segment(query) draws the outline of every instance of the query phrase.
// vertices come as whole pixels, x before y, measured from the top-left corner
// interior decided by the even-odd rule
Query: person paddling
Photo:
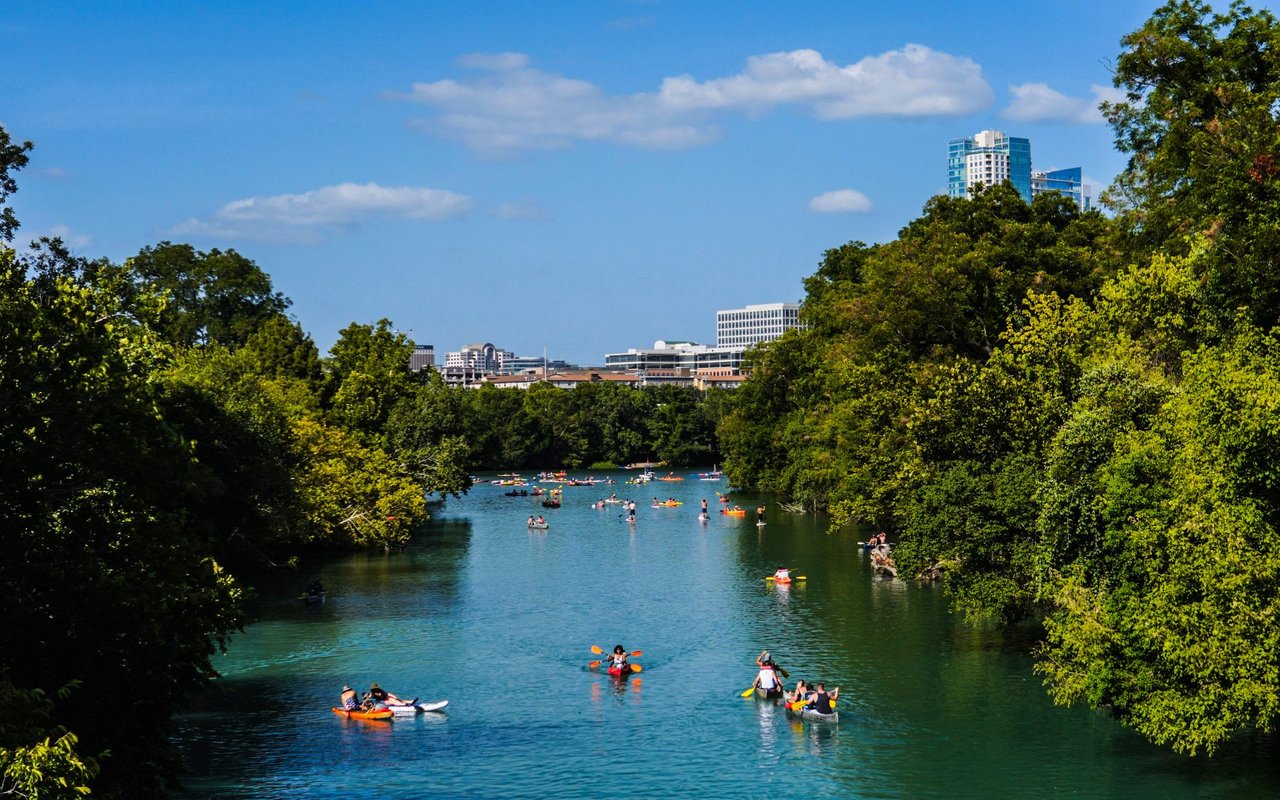
[[[763,663],[754,684],[757,689],[764,690],[767,698],[773,699],[783,695],[783,688],[780,680],[775,670],[775,666],[772,660],[766,659]]]
[[[627,652],[622,645],[618,644],[613,651],[608,657],[609,665],[607,670],[610,675],[615,675],[619,676],[631,673]]]
[[[838,697],[839,687],[834,688],[829,694],[826,690],[823,682],[816,683],[816,691],[813,692],[806,707],[814,710],[822,714],[831,714],[834,710],[832,704]]]

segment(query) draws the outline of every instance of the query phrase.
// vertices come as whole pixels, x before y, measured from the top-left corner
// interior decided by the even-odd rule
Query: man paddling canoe
[[[775,670],[776,666],[771,659],[766,659],[762,664],[754,684],[756,689],[764,691],[767,699],[774,699],[783,695],[783,688],[780,678]]]

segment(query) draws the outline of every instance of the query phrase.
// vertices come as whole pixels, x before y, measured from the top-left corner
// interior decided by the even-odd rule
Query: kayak
[[[804,708],[798,711],[794,710],[789,703],[786,707],[786,714],[808,721],[829,723],[834,724],[838,723],[839,715],[837,711],[827,714],[821,713],[814,709]]]
[[[410,715],[423,712],[430,712],[443,710],[448,704],[447,700],[428,702],[413,704],[391,704],[387,706],[393,713],[401,715]]]
[[[614,677],[630,676],[634,672],[638,672],[637,665],[628,664],[625,673],[620,668],[613,666],[607,667],[607,673]]]
[[[666,501],[668,502],[663,502],[651,504],[651,508],[670,507],[677,507],[683,504],[681,501]]]
[[[351,718],[366,720],[391,720],[394,716],[394,712],[389,709],[383,709],[367,711],[350,711],[336,707],[332,707],[332,712]]]
[[[720,513],[724,515],[733,516],[746,516],[746,510],[744,509],[737,510],[731,509],[722,509]]]

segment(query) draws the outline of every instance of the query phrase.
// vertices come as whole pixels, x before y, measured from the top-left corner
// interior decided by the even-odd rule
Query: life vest
[[[773,669],[767,667],[760,670],[758,678],[760,688],[770,692],[780,687],[777,676]]]

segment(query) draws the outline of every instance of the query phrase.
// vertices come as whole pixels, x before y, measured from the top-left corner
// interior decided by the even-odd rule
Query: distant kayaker
[[[620,644],[615,646],[614,650],[608,657],[609,664],[608,671],[610,674],[619,675],[627,674],[631,671],[628,661],[627,651]]]
[[[358,694],[353,688],[348,685],[343,685],[340,697],[341,707],[347,711],[359,710],[360,706],[360,702]]]
[[[779,568],[774,572],[775,583],[791,583],[791,578],[789,572],[789,568]]]

